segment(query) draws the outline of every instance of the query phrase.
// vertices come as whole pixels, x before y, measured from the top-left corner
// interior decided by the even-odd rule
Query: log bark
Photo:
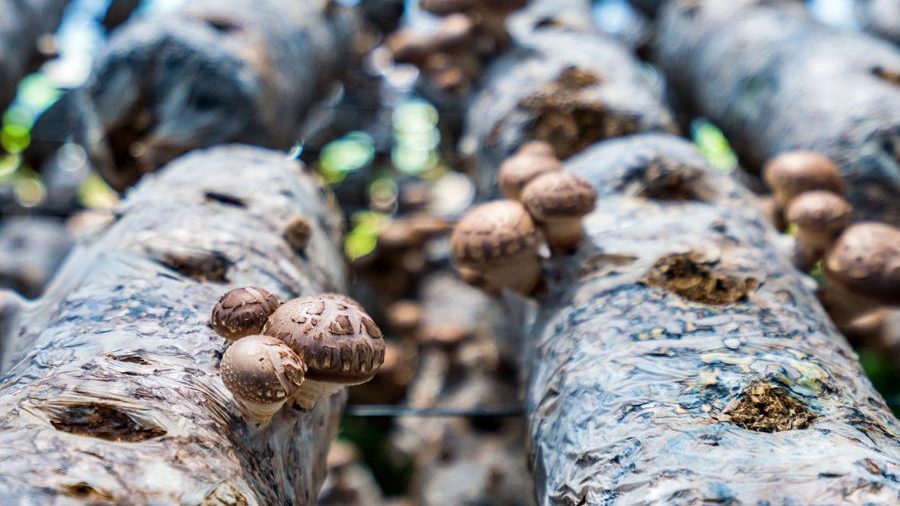
[[[20,217],[8,219],[0,225],[0,286],[10,288],[28,297],[38,296],[72,246],[72,241],[68,234],[63,220],[47,217]]]
[[[860,219],[875,219],[900,225],[900,71],[900,52],[892,44],[861,34],[832,29],[812,21],[797,2],[744,0],[731,2],[668,2],[661,13],[657,38],[657,60],[685,104],[696,113],[707,117],[722,129],[747,168],[759,169],[766,159],[786,150],[805,149],[821,152],[839,164],[848,181],[849,197]]]
[[[752,204],[748,192],[726,176],[714,172],[688,142],[667,135],[645,134],[600,143],[566,162],[566,168],[590,181],[599,192],[598,207],[585,221],[587,241],[574,256],[554,264],[527,350],[531,369],[528,393],[532,462],[540,504],[663,503],[685,504],[698,502],[796,504],[862,503],[889,504],[899,498],[900,425],[863,373],[851,348],[830,322],[813,293],[787,259],[774,248],[776,234]],[[660,172],[684,177],[661,180]]]
[[[896,44],[900,44],[900,0],[854,0],[854,6],[855,12],[861,26],[864,30],[877,36],[882,37]]]
[[[38,41],[42,36],[52,34],[61,20],[63,12],[68,2],[67,0],[0,0],[0,38],[0,111],[4,111],[14,98],[19,80],[26,74],[35,69],[42,59],[38,46]]]
[[[354,30],[357,24],[354,12],[329,2],[281,0],[238,0],[230,2],[204,0],[187,3],[177,12],[127,24],[115,32],[99,56],[93,76],[84,91],[86,101],[82,108],[90,126],[82,141],[87,146],[92,160],[113,188],[124,190],[142,175],[189,150],[233,141],[283,149],[301,141],[303,124],[312,105],[324,96],[343,68],[352,64]]]
[[[209,310],[223,292],[237,285],[261,285],[284,297],[344,290],[344,269],[339,247],[340,227],[338,215],[322,190],[298,163],[279,153],[242,146],[228,146],[197,152],[180,159],[133,191],[119,210],[117,221],[90,243],[77,247],[43,297],[20,312],[13,326],[15,338],[4,352],[3,362],[9,366],[0,384],[0,493],[9,504],[313,504],[322,479],[329,440],[335,435],[344,394],[332,396],[308,413],[284,408],[266,429],[252,430],[240,419],[218,374],[218,364],[226,343],[208,327]],[[305,254],[297,256],[283,238],[283,226],[296,214],[305,214],[314,228]]]

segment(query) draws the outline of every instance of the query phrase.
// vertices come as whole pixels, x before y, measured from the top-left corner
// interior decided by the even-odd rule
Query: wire
[[[520,417],[525,415],[525,409],[521,406],[516,405],[508,406],[491,406],[468,408],[420,408],[398,405],[374,405],[349,405],[345,411],[344,416],[362,418],[387,417],[452,418],[479,418],[484,417],[499,418]]]

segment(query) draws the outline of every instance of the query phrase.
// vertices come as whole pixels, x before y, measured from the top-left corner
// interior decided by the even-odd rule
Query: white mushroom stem
[[[574,217],[549,220],[540,223],[540,227],[547,243],[553,254],[573,252],[584,238],[584,234],[581,219],[580,217]]]
[[[302,409],[307,410],[313,409],[319,400],[337,393],[347,386],[346,384],[328,382],[306,379],[300,387],[294,392],[293,399]]]
[[[288,399],[272,403],[261,403],[235,398],[234,401],[243,418],[249,423],[259,427],[267,425],[271,419],[283,406]]]

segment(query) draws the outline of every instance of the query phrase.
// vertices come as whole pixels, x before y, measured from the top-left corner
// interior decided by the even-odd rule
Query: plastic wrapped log
[[[787,259],[774,248],[776,233],[752,204],[748,192],[726,176],[715,172],[688,142],[668,135],[646,134],[600,143],[567,162],[566,168],[590,181],[599,192],[598,207],[584,222],[587,238],[578,253],[555,264],[527,350],[531,369],[528,393],[532,462],[540,504],[668,503],[785,504],[895,503],[900,490],[896,477],[900,469],[900,425],[863,373],[851,348],[830,322],[813,293]]]
[[[746,167],[758,170],[765,160],[785,150],[803,149],[821,152],[839,164],[848,181],[849,197],[861,219],[875,219],[900,225],[900,52],[894,45],[865,35],[829,28],[810,19],[799,2],[782,1],[738,0],[731,2],[672,0],[661,12],[657,38],[658,62],[687,106],[722,127]]]
[[[266,428],[254,430],[241,420],[219,375],[218,365],[226,343],[207,326],[211,307],[222,293],[237,285],[261,285],[285,297],[344,289],[344,272],[340,254],[338,213],[326,201],[324,193],[298,163],[277,152],[232,145],[189,154],[140,185],[123,204],[116,222],[91,243],[75,250],[45,295],[19,313],[14,324],[17,347],[6,351],[4,362],[14,364],[4,375],[0,389],[0,492],[6,504],[313,504],[325,472],[325,455],[337,428],[344,395],[334,395],[309,412],[283,408]],[[297,214],[307,215],[313,229],[305,254],[297,255],[283,238],[284,225]]]
[[[4,111],[15,96],[19,80],[27,73],[35,69],[49,49],[40,47],[55,30],[61,19],[68,0],[0,0],[0,75],[0,111]]]
[[[312,104],[322,98],[351,55],[356,14],[331,2],[284,0],[237,0],[229,2],[204,0],[188,2],[177,12],[130,23],[115,32],[99,57],[82,108],[90,126],[81,142],[87,146],[92,160],[112,187],[122,191],[142,176],[190,149],[231,142],[240,142],[285,149],[301,140],[303,123]]]
[[[496,194],[496,173],[500,163],[525,141],[537,138],[549,142],[560,158],[566,158],[600,140],[646,131],[677,131],[673,119],[649,75],[623,45],[600,33],[584,33],[565,28],[554,28],[552,24],[534,31],[524,40],[516,40],[524,47],[514,50],[494,63],[485,77],[483,88],[471,102],[467,113],[466,132],[461,144],[462,152],[476,159],[479,189],[486,194]]]

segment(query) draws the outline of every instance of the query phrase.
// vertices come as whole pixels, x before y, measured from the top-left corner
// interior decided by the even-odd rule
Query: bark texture
[[[44,296],[20,311],[13,325],[15,338],[4,352],[4,364],[11,365],[0,382],[0,492],[6,504],[313,504],[325,470],[325,454],[336,429],[344,395],[332,396],[310,412],[283,409],[266,429],[252,430],[238,416],[217,369],[226,343],[207,326],[210,311],[220,294],[237,285],[261,285],[284,297],[344,290],[344,268],[340,259],[338,215],[322,190],[299,164],[279,153],[241,146],[228,146],[190,154],[141,184],[122,205],[115,223],[89,243],[74,251]],[[314,228],[305,255],[296,255],[282,236],[283,226],[296,214],[305,214]]]
[[[891,504],[900,497],[900,426],[860,368],[854,352],[830,322],[813,293],[787,259],[773,247],[776,234],[752,204],[748,192],[731,179],[712,170],[688,142],[668,135],[645,134],[600,143],[568,161],[566,168],[590,181],[599,192],[598,207],[585,221],[587,240],[575,255],[554,264],[548,277],[548,292],[539,298],[540,311],[527,348],[531,370],[528,393],[532,462],[540,504],[724,503],[729,504]]]
[[[900,53],[894,45],[865,35],[832,29],[812,21],[799,3],[788,0],[775,1],[745,0],[722,2],[669,1],[661,13],[657,42],[657,59],[672,85],[693,112],[707,117],[723,129],[745,166],[758,170],[766,159],[786,150],[803,149],[818,151],[839,163],[849,184],[849,197],[861,219],[875,219],[900,225]]]
[[[322,97],[351,58],[356,19],[354,13],[329,2],[282,0],[239,0],[228,2],[205,0],[189,2],[171,14],[130,23],[115,32],[99,57],[92,79],[85,90],[84,114],[88,115],[90,127],[83,140],[88,147],[91,157],[109,183],[120,191],[136,181],[143,173],[153,171],[166,162],[191,149],[229,142],[241,142],[285,149],[301,140],[303,123],[311,106]]]
[[[882,37],[895,43],[900,45],[900,0],[855,0],[854,5],[855,11],[858,18],[863,29],[878,36]]]
[[[48,217],[20,217],[7,219],[0,226],[0,286],[10,288],[28,297],[35,297],[40,293],[72,246],[72,241],[62,220]]]
[[[645,131],[677,131],[674,122],[651,79],[623,45],[603,34],[577,31],[567,24],[560,28],[551,23],[547,25],[540,23],[530,33],[518,28],[514,32],[520,46],[495,62],[489,69],[482,89],[471,102],[466,119],[466,132],[461,144],[462,151],[476,160],[479,189],[485,194],[497,194],[495,179],[499,164],[526,140],[541,139],[549,142],[561,158],[566,158],[599,140]]]
[[[42,35],[50,35],[55,30],[61,19],[68,0],[0,0],[0,64],[0,111],[4,111],[14,97],[19,80],[26,74],[36,68],[41,60],[38,42]]]

